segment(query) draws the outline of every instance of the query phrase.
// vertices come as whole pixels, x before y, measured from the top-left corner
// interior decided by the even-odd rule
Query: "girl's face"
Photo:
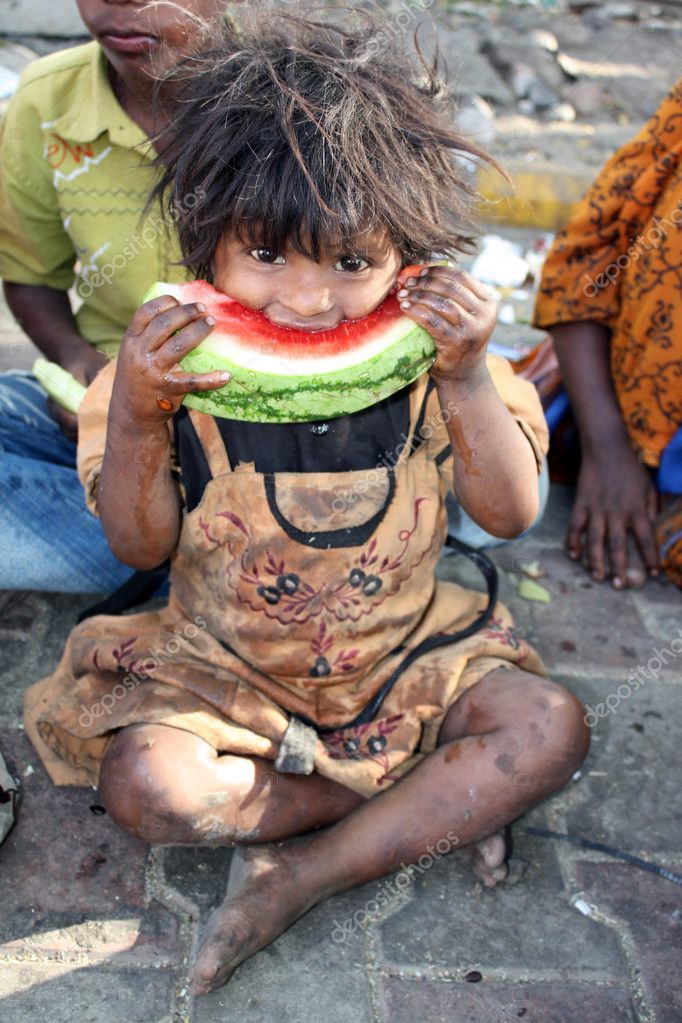
[[[192,15],[207,21],[214,19],[225,4],[222,0],[183,0],[177,3],[160,0],[76,0],[82,20],[89,32],[101,45],[114,68],[120,72],[133,66],[137,69],[148,68],[163,43],[173,51],[181,51],[197,30],[197,24]]]
[[[214,286],[246,307],[262,311],[272,322],[282,326],[309,331],[333,329],[343,321],[362,318],[374,310],[391,291],[402,264],[401,253],[380,234],[363,236],[350,250],[346,247],[329,247],[317,261],[288,246],[280,253],[239,240],[233,233],[225,233],[218,246],[214,258]]]

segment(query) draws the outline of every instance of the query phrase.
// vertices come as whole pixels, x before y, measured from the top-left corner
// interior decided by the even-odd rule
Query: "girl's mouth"
[[[335,329],[341,321],[328,324],[322,324],[294,322],[285,322],[272,319],[271,320],[275,325],[282,328],[311,333],[319,333]]]
[[[127,33],[123,34],[111,32],[104,32],[99,35],[100,44],[106,49],[122,53],[137,54],[146,53],[158,45],[159,41],[158,37],[141,33]]]

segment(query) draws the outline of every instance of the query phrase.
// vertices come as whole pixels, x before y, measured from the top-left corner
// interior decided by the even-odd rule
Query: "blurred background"
[[[485,200],[480,211],[483,254],[474,271],[500,290],[500,322],[492,347],[515,360],[526,358],[543,337],[529,325],[534,297],[533,291],[547,246],[605,160],[647,120],[680,74],[680,45],[682,41],[682,0],[602,2],[587,0],[522,0],[499,2],[459,0],[380,0],[389,13],[387,31],[412,35],[419,24],[426,47],[436,37],[458,100],[460,128],[501,160],[514,180],[513,189],[498,175],[471,167]],[[85,38],[74,0],[0,0],[0,114],[16,86],[21,68],[37,56],[77,43]],[[31,366],[35,351],[0,305],[0,369]]]

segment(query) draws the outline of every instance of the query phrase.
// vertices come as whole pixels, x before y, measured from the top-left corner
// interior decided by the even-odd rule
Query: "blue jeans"
[[[116,559],[109,548],[100,522],[85,506],[83,490],[76,472],[76,445],[66,438],[47,410],[46,394],[34,377],[26,373],[14,371],[0,375],[0,589],[29,589],[55,592],[98,593],[113,591],[132,575],[133,570]]]

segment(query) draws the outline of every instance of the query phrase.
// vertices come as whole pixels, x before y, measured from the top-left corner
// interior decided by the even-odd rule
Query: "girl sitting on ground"
[[[456,132],[435,73],[380,35],[382,23],[350,15],[341,26],[270,15],[242,34],[239,52],[218,51],[190,65],[161,185],[177,220],[185,264],[220,290],[278,324],[316,332],[367,316],[395,290],[406,315],[432,333],[438,353],[429,373],[377,405],[323,424],[249,424],[186,410],[183,395],[227,386],[224,373],[186,374],[178,361],[210,335],[215,322],[201,305],[182,305],[168,295],[145,303],[134,315],[117,359],[92,384],[80,412],[79,468],[90,506],[99,514],[113,552],[141,570],[172,559],[169,606],[121,618],[96,616],[74,629],[57,671],[28,691],[27,728],[55,782],[99,785],[107,811],[124,829],[151,842],[235,846],[228,894],[207,924],[194,968],[194,992],[206,992],[226,982],[235,968],[322,899],[388,874],[434,848],[471,848],[479,877],[489,886],[505,877],[504,826],[569,780],[589,746],[582,706],[572,694],[546,678],[540,659],[516,631],[502,604],[476,633],[435,649],[429,640],[460,632],[479,617],[485,596],[433,576],[446,532],[445,496],[449,486],[474,520],[499,537],[513,537],[527,528],[538,512],[538,472],[548,438],[535,390],[485,351],[496,318],[493,298],[479,282],[457,269],[434,264],[399,280],[403,267],[462,251],[469,194],[458,157],[473,150]],[[190,211],[178,201],[188,191],[206,198]],[[338,494],[361,495],[340,508]],[[402,452],[388,467],[385,452]]]

